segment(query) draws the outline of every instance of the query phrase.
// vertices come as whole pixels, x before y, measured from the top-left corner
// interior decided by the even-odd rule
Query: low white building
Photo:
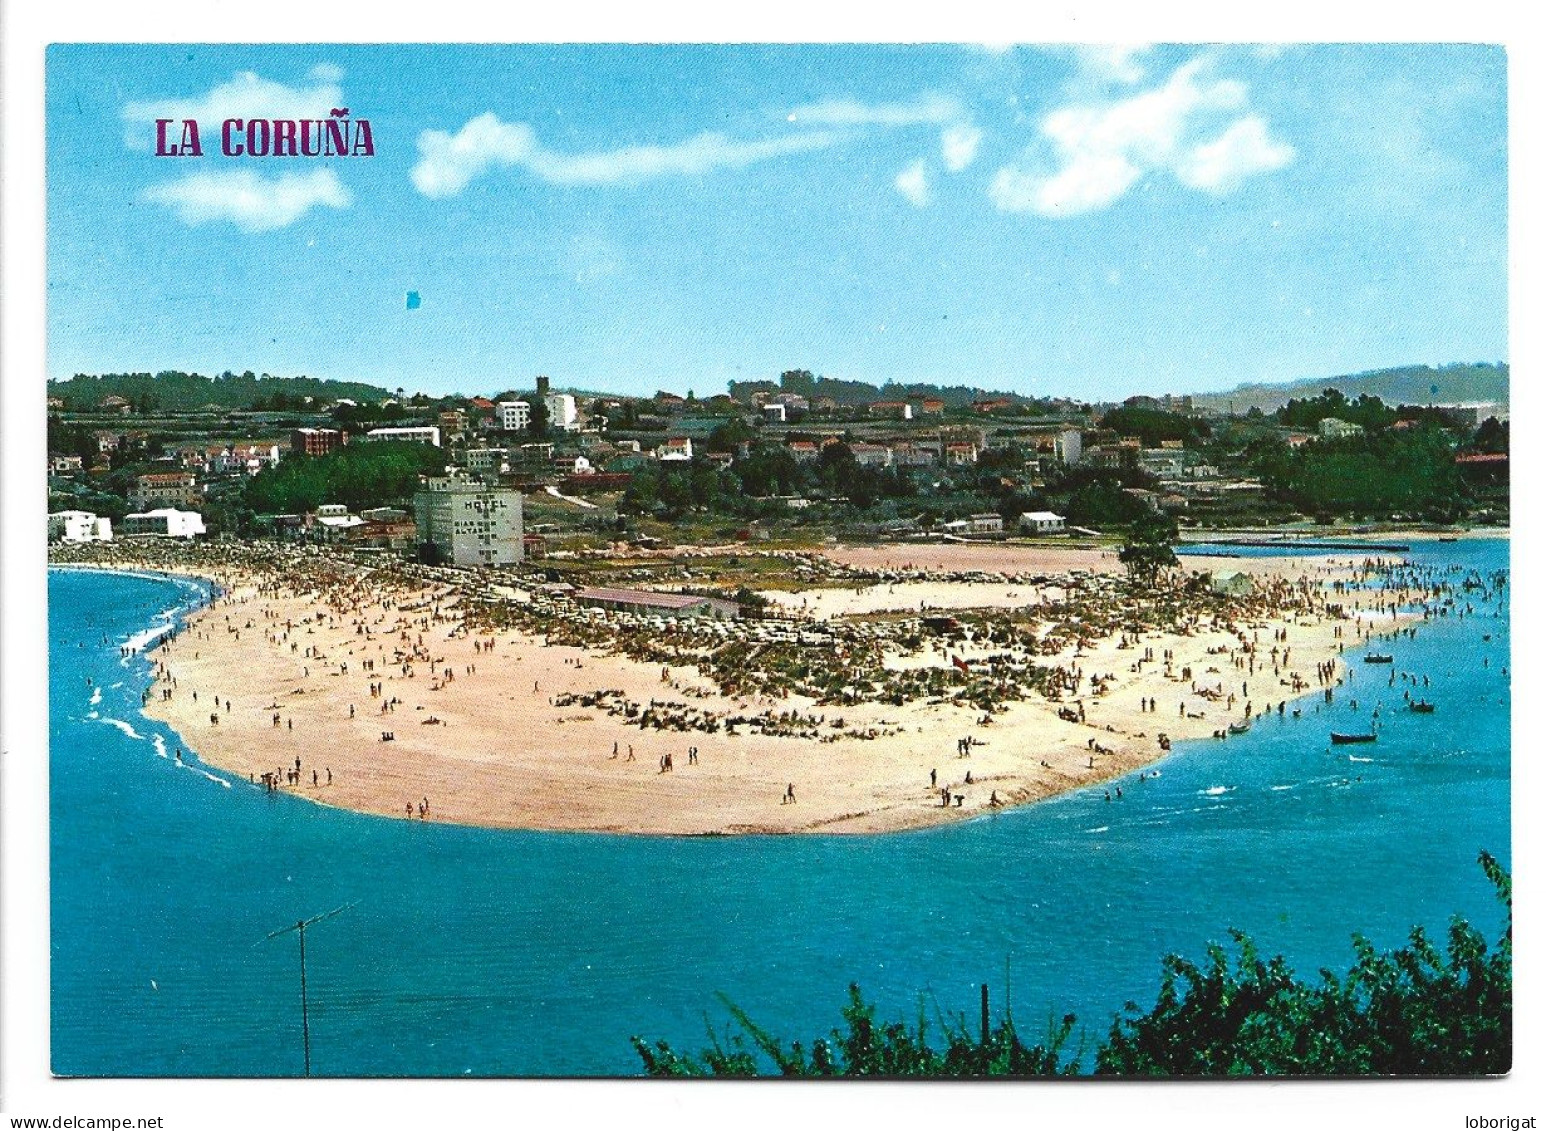
[[[121,531],[125,536],[142,535],[189,538],[206,533],[205,526],[201,514],[191,511],[184,511],[173,508],[159,508],[146,512],[126,514]]]
[[[48,517],[48,541],[70,543],[112,540],[111,520],[86,511],[71,510],[51,513]]]
[[[1362,426],[1333,417],[1326,417],[1319,422],[1318,429],[1319,436],[1323,439],[1340,439],[1361,434],[1365,431]]]
[[[438,426],[420,426],[416,427],[390,427],[373,429],[367,432],[365,439],[374,442],[408,442],[423,443],[437,447],[441,446],[441,433]]]
[[[1019,523],[1022,530],[1038,534],[1055,533],[1063,533],[1066,528],[1065,518],[1052,512],[1028,512],[1020,514]]]

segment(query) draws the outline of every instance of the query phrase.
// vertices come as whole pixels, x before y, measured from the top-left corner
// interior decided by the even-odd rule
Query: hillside
[[[61,398],[73,411],[91,411],[109,396],[124,397],[138,408],[162,411],[194,411],[210,405],[223,410],[242,410],[263,407],[299,407],[306,397],[325,404],[344,398],[364,403],[377,403],[393,395],[388,390],[364,383],[297,377],[226,373],[213,377],[167,370],[157,374],[144,373],[91,375],[78,374],[66,381],[48,381],[47,396]]]
[[[1390,404],[1416,404],[1495,403],[1508,410],[1509,364],[1458,363],[1439,367],[1409,366],[1341,376],[1313,378],[1278,384],[1243,385],[1226,392],[1193,394],[1197,410],[1243,413],[1254,407],[1270,413],[1285,404],[1290,399],[1316,395],[1328,388],[1336,388],[1351,400],[1365,393]]]

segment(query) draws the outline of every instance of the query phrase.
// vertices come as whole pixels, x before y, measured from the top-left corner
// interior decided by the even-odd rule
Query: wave
[[[1350,754],[1348,757],[1350,762],[1361,763],[1370,763],[1374,761],[1372,758],[1355,756]]]
[[[1220,785],[1215,785],[1202,790],[1198,791],[1200,795],[1209,796],[1219,796],[1234,791],[1236,787],[1232,787]]]
[[[100,704],[102,700],[101,687],[94,687],[92,694],[89,700],[89,704],[93,706]]]
[[[1270,791],[1285,791],[1294,789],[1297,786],[1290,784],[1286,785],[1274,785],[1270,787]]]
[[[136,731],[131,725],[124,721],[112,718],[100,718],[99,721],[116,728],[120,730],[128,737],[132,739],[143,741],[145,737]]]
[[[145,629],[128,638],[120,646],[132,653],[143,651],[169,633],[173,631],[174,625],[169,623]]]
[[[152,744],[157,755],[162,758],[167,758],[166,744],[163,737],[159,734],[155,734],[151,736]]]

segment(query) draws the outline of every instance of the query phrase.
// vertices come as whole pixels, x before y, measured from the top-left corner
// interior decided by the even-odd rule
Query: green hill
[[[1348,375],[1305,379],[1281,384],[1245,384],[1226,392],[1194,394],[1193,401],[1199,411],[1243,413],[1254,407],[1266,412],[1273,412],[1291,399],[1316,395],[1328,388],[1336,388],[1352,401],[1364,393],[1376,397],[1388,404],[1422,404],[1496,403],[1506,412],[1508,405],[1509,367],[1507,363],[1457,363],[1439,367],[1408,366]]]
[[[392,396],[388,390],[365,383],[297,377],[225,373],[215,377],[177,371],[164,371],[156,374],[144,373],[88,375],[80,373],[65,381],[48,381],[48,396],[61,398],[70,411],[87,412],[98,407],[104,398],[115,396],[126,398],[139,410],[194,411],[210,405],[223,410],[247,410],[257,408],[301,408],[310,397],[313,403],[331,403],[342,398],[364,403],[377,403]]]

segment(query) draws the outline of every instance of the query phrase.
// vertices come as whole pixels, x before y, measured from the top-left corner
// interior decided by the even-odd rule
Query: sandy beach
[[[992,709],[941,694],[895,702],[820,703],[813,695],[728,693],[688,664],[645,663],[614,650],[559,644],[532,630],[473,628],[462,596],[449,584],[341,565],[330,573],[311,565],[282,577],[242,565],[176,567],[217,581],[225,595],[149,654],[157,672],[144,712],[173,726],[200,759],[259,789],[269,774],[274,788],[319,803],[386,817],[496,827],[689,835],[759,833],[859,833],[898,830],[982,815],[1112,779],[1163,759],[1170,742],[1211,736],[1336,688],[1347,674],[1337,655],[1363,646],[1359,607],[1385,601],[1368,592],[1332,612],[1314,592],[1347,565],[1315,558],[1242,560],[1277,596],[1240,605],[1230,616],[1195,616],[1179,631],[1093,632],[1058,648],[1049,634],[1034,661],[1067,682],[1051,695],[1029,694]],[[886,610],[1017,610],[1034,626],[1038,607],[1078,620],[1079,601],[1100,602],[1080,585],[1121,583],[1096,572],[1047,578],[1039,584],[954,579],[945,571],[880,582],[827,585],[780,599],[817,602],[800,615],[835,622]],[[975,672],[1008,662],[1002,642],[979,637],[929,640],[919,648],[880,644],[881,677]],[[1088,571],[1091,552],[1036,552],[1036,572]],[[719,720],[711,729],[672,729],[693,718]],[[1308,572],[1312,579],[1295,590],[1287,578]],[[1231,743],[1219,738],[1217,757],[1229,758]],[[1005,558],[1004,569],[1024,569],[1024,559]],[[1402,626],[1380,614],[1382,632]],[[866,561],[848,551],[844,566]]]

